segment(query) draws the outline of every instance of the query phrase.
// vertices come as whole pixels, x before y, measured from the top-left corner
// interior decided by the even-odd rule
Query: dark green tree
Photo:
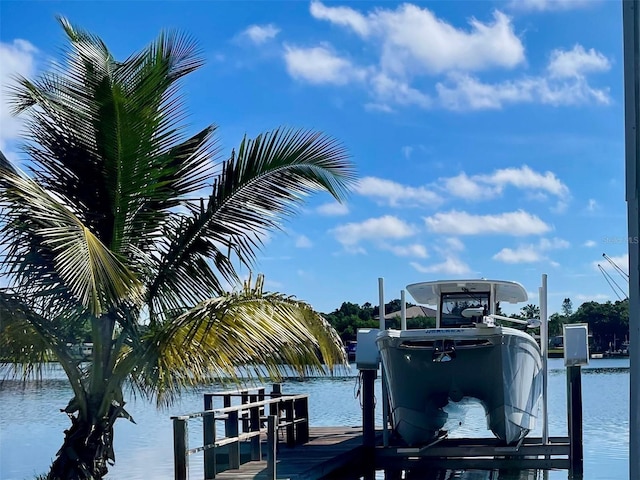
[[[619,348],[621,343],[628,337],[629,331],[628,299],[622,301],[600,303],[593,301],[583,303],[571,317],[571,323],[585,323],[589,325],[589,330],[592,336],[595,347],[604,350],[611,348]]]
[[[554,336],[559,336],[563,334],[563,325],[568,322],[568,318],[558,313],[553,313],[555,314],[550,315],[548,319],[548,333],[550,338]]]
[[[540,309],[537,305],[531,304],[527,304],[527,305],[521,308],[521,316],[526,319],[539,318],[540,316]]]

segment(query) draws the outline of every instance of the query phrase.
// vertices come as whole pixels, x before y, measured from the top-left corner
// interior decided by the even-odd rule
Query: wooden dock
[[[383,432],[374,426],[373,375],[363,375],[363,427],[309,427],[308,395],[283,395],[278,384],[269,394],[263,388],[204,394],[205,411],[172,417],[174,428],[174,456],[175,480],[186,480],[189,476],[189,457],[196,453],[204,466],[204,479],[243,480],[344,480],[358,478],[374,479],[376,471],[383,470],[387,478],[400,478],[401,470],[417,473],[423,469],[481,469],[492,470],[496,468],[535,469],[567,469],[570,474],[581,474],[583,465],[580,366],[567,367],[568,395],[568,437],[525,438],[518,445],[506,446],[496,438],[442,438],[431,444],[419,447],[409,447],[398,442],[389,430]],[[203,444],[193,447],[189,446],[188,421],[202,419]],[[215,408],[213,402],[216,398],[224,400],[222,408]],[[220,422],[225,429],[216,429]]]
[[[278,479],[303,480],[317,480],[332,475],[328,478],[339,478],[336,472],[360,464],[364,452],[362,444],[362,429],[358,427],[316,427],[310,429],[308,443],[291,448],[281,443],[277,453],[276,470]],[[237,480],[261,480],[268,479],[267,460],[245,462],[239,469],[227,470],[216,475],[216,479]]]

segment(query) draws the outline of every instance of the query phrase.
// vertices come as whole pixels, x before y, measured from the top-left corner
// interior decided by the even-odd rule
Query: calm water
[[[60,370],[54,367],[41,382],[23,383],[7,380],[0,384],[0,480],[32,480],[36,474],[45,473],[62,441],[63,431],[69,424],[67,417],[58,411],[69,402],[71,392]],[[629,432],[629,359],[592,360],[583,370],[583,401],[585,480],[628,480]],[[131,400],[127,407],[137,424],[121,420],[116,423],[115,432],[116,466],[111,468],[108,479],[146,480],[151,479],[172,479],[173,472],[172,426],[169,416],[202,410],[202,392],[216,390],[216,385],[186,394],[171,408],[160,411],[146,402]],[[354,395],[357,388],[356,368],[342,376],[285,382],[282,389],[286,393],[308,393],[310,397],[310,426],[361,426],[360,402]],[[549,359],[549,433],[553,436],[565,436],[567,431],[566,410],[566,379],[562,359]],[[422,474],[410,478],[446,480],[452,479],[469,480],[552,480],[567,479],[567,471],[533,472],[494,472],[469,471]],[[483,410],[479,405],[472,404],[468,406],[464,423],[452,436],[488,436]],[[192,479],[202,478],[201,456],[196,455],[190,459]],[[201,438],[201,423],[189,423],[192,446],[198,445]],[[381,398],[379,380],[376,385],[376,398]],[[541,436],[541,429],[539,425],[534,435]],[[377,408],[379,423],[382,414]]]

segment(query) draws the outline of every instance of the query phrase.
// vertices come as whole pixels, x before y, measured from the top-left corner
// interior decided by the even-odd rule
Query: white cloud
[[[582,303],[594,301],[599,303],[604,302],[611,300],[611,295],[602,294],[596,293],[598,294],[578,294],[574,297],[578,302]]]
[[[450,195],[469,200],[476,200],[492,198],[496,196],[499,192],[495,187],[486,184],[482,185],[479,178],[470,178],[466,173],[462,172],[458,176],[440,179],[442,185]]]
[[[521,103],[540,103],[554,106],[573,105],[592,103],[607,105],[611,102],[608,88],[596,88],[589,85],[584,74],[605,71],[610,68],[610,62],[603,54],[593,49],[586,51],[583,46],[576,44],[571,51],[556,49],[552,51],[550,61],[547,67],[547,75],[525,77],[514,80],[507,80],[495,83],[485,83],[473,76],[457,72],[449,74],[446,81],[437,83],[438,99],[443,107],[454,110],[500,109],[506,105]]]
[[[607,105],[611,102],[608,89],[600,89],[591,87],[584,77],[554,80],[543,77],[527,77],[515,80],[508,80],[497,83],[484,83],[475,77],[465,74],[450,74],[445,82],[437,82],[436,88],[440,105],[446,109],[457,110],[475,110],[500,109],[507,105],[522,103],[540,103],[555,106],[575,105],[593,103]]]
[[[295,243],[295,247],[298,248],[310,248],[314,245],[313,244],[309,238],[304,235],[300,235],[296,238]]]
[[[514,264],[519,263],[533,263],[546,260],[553,266],[558,266],[557,262],[550,261],[544,253],[551,250],[564,249],[569,247],[570,243],[564,239],[556,238],[549,239],[543,238],[536,244],[521,245],[514,249],[508,248],[504,248],[492,257],[493,259],[501,262]]]
[[[479,179],[489,184],[494,185],[501,189],[505,186],[510,185],[518,188],[544,191],[559,197],[565,197],[569,194],[569,190],[567,186],[559,180],[553,172],[547,171],[543,174],[534,171],[526,165],[520,168],[512,168],[500,169],[488,176],[480,176]]]
[[[403,245],[384,245],[381,247],[385,250],[391,251],[394,255],[402,257],[409,257],[426,258],[429,256],[427,250],[423,245],[419,244]]]
[[[455,237],[452,237],[445,239],[445,247],[451,250],[458,251],[462,251],[465,247],[463,242],[459,239]]]
[[[264,43],[275,38],[280,31],[281,30],[272,24],[260,25],[255,24],[248,27],[239,34],[240,37],[246,38],[255,44],[259,45]]]
[[[423,187],[413,187],[407,186],[388,180],[375,177],[363,177],[354,188],[355,192],[361,195],[379,200],[385,204],[396,207],[401,206],[413,206],[417,205],[436,206],[443,202],[439,195]]]
[[[354,80],[364,80],[366,72],[362,69],[355,67],[348,59],[340,57],[327,44],[309,48],[304,48],[289,46],[285,46],[284,58],[286,63],[286,67],[288,72],[293,78],[306,81],[313,84],[323,84],[344,85]]]
[[[493,22],[485,23],[473,18],[469,21],[471,28],[467,31],[458,29],[437,17],[427,9],[405,3],[395,11],[378,11],[378,19],[384,40],[382,64],[392,71],[402,73],[406,70],[419,68],[431,73],[440,73],[452,70],[485,70],[492,67],[511,68],[525,61],[524,47],[514,31],[509,17],[495,10],[493,14]]]
[[[15,117],[11,115],[8,101],[7,88],[11,85],[13,76],[20,75],[29,78],[34,75],[36,68],[36,58],[38,51],[32,44],[24,40],[17,39],[10,43],[0,42],[0,147],[6,155],[11,155],[6,150],[9,142],[18,138],[23,124],[23,119],[19,117]]]
[[[320,205],[315,210],[320,214],[326,216],[341,216],[345,215],[349,213],[349,209],[347,205],[343,203],[335,202],[331,202]]]
[[[477,77],[480,72],[513,69],[526,64],[524,45],[509,16],[495,9],[490,20],[469,19],[469,26],[458,26],[438,17],[430,9],[406,3],[394,8],[376,7],[365,13],[351,7],[329,5],[313,0],[309,11],[315,19],[326,21],[355,33],[378,58],[365,65],[357,66],[345,57],[338,56],[328,44],[310,48],[285,47],[285,59],[289,73],[294,78],[316,84],[344,85],[355,82],[366,88],[373,100],[364,105],[368,111],[394,112],[394,106],[413,106],[425,109],[437,107],[454,110],[500,109],[512,104],[537,103],[555,106],[578,105],[588,103],[607,105],[611,103],[609,88],[591,87],[585,75],[609,70],[611,62],[601,53],[577,44],[570,50],[556,49],[551,52],[549,64],[540,74],[489,81]],[[433,82],[422,82],[418,88],[414,80],[425,77]],[[538,8],[547,8],[550,3],[538,0]],[[432,84],[436,92],[431,93]]]
[[[492,257],[495,260],[507,263],[532,263],[540,261],[543,258],[540,252],[531,246],[522,246],[515,249],[508,248],[504,248]]]
[[[310,7],[310,12],[313,17],[320,20],[326,20],[337,25],[348,27],[354,31],[359,35],[365,37],[370,33],[370,26],[368,21],[363,15],[349,7],[328,7],[317,1],[312,1]]]
[[[570,247],[570,242],[556,237],[557,238],[548,239],[544,238],[540,239],[538,244],[538,248],[543,251],[553,250],[558,249],[565,249]]]
[[[554,11],[567,10],[581,8],[594,4],[597,0],[513,0],[510,3],[510,7],[515,10],[528,11]]]
[[[598,244],[594,241],[592,240],[588,240],[584,242],[583,246],[589,248],[595,247]]]
[[[552,51],[548,69],[551,77],[558,78],[583,77],[585,73],[602,72],[609,70],[611,66],[610,62],[602,53],[598,52],[592,48],[586,51],[582,45],[576,44],[571,51],[565,51],[558,49]]]
[[[365,16],[353,9],[346,7],[328,7],[319,2],[312,2],[311,7],[312,16],[349,28],[362,37],[376,36],[381,43],[381,63],[383,71],[403,75],[411,71],[437,73],[453,70],[483,70],[494,67],[511,68],[525,61],[524,46],[514,31],[509,17],[498,11],[494,11],[492,21],[484,23],[474,18],[469,20],[470,28],[466,29],[458,28],[438,17],[428,9],[406,3],[394,9],[377,8]]]
[[[369,219],[359,223],[350,223],[339,226],[330,231],[340,243],[346,246],[353,246],[364,240],[371,240],[375,241],[389,239],[402,239],[416,234],[416,228],[393,216],[387,215],[382,217]]]
[[[443,262],[426,266],[416,262],[411,262],[410,265],[421,273],[437,273],[449,275],[466,275],[472,272],[470,268],[464,261],[452,256],[448,256]]]
[[[548,232],[552,228],[538,217],[522,210],[492,215],[475,215],[462,211],[455,211],[445,212],[440,212],[430,217],[424,218],[427,227],[432,231],[437,233],[459,235],[471,235],[498,234],[508,236],[515,236],[538,235]]]
[[[425,108],[432,106],[432,101],[429,96],[409,86],[407,82],[390,76],[384,73],[378,73],[370,77],[371,87],[378,102],[389,103],[404,106],[413,105]]]
[[[401,151],[403,155],[406,159],[409,159],[410,158],[412,153],[413,153],[414,147],[410,146],[403,146],[401,149]]]

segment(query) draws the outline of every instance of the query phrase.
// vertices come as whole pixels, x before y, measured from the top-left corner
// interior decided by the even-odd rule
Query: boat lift
[[[620,301],[629,299],[628,295],[625,291],[606,270],[606,269],[599,264],[597,264],[598,268],[601,272],[609,285]],[[614,262],[612,258],[605,253],[602,254],[602,255],[612,267],[620,276],[628,286],[629,284],[629,275],[619,266]]]
[[[379,329],[359,329],[356,362],[362,376],[363,410],[363,444],[376,468],[393,470],[419,468],[475,468],[479,469],[514,468],[567,469],[572,474],[581,474],[583,470],[581,380],[581,365],[588,364],[587,325],[577,324],[565,329],[565,364],[567,368],[567,403],[568,437],[550,437],[548,427],[548,375],[547,356],[548,344],[547,275],[543,274],[539,289],[540,325],[543,382],[541,412],[542,422],[542,434],[540,438],[526,437],[516,445],[506,446],[495,438],[447,438],[446,433],[427,445],[412,447],[391,444],[388,395],[384,372],[375,340],[378,332],[385,329],[383,278],[379,278],[380,313]],[[383,411],[382,444],[378,446],[375,418],[374,383],[380,368],[382,379],[382,407]],[[406,313],[405,294],[404,289],[401,293],[401,328],[406,330]],[[514,320],[494,314],[495,319]]]

